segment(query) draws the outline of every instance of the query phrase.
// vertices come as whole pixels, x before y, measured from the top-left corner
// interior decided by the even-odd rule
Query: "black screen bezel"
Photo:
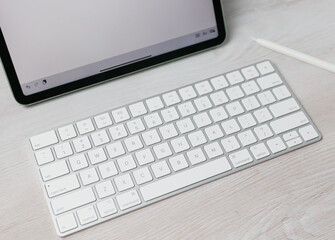
[[[0,56],[14,96],[17,102],[24,104],[31,104],[50,98],[67,93],[89,86],[106,81],[112,80],[121,76],[141,70],[162,63],[178,58],[209,48],[219,45],[225,41],[226,33],[221,2],[221,0],[213,0],[214,9],[217,25],[218,33],[218,37],[193,45],[144,60],[140,61],[89,77],[84,78],[59,86],[36,93],[29,95],[24,95],[9,52],[0,26]]]

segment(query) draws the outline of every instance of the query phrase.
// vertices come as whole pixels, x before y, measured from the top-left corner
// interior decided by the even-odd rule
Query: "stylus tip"
[[[252,40],[256,42],[257,40],[257,38],[251,37]]]

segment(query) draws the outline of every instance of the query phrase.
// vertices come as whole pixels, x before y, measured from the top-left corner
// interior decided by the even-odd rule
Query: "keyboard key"
[[[77,129],[78,127],[79,134],[83,135],[84,134],[94,131],[95,129],[91,119],[85,119],[87,120],[83,120],[76,123]]]
[[[231,119],[231,120],[226,121],[221,124],[222,127],[226,134],[229,135],[236,132],[240,131],[240,128],[235,119]]]
[[[243,68],[241,71],[246,80],[249,80],[260,76],[260,75],[256,69],[255,66],[248,66],[250,67]]]
[[[141,119],[140,118],[127,122],[127,126],[129,130],[130,134],[134,134],[144,131],[145,129],[144,125]]]
[[[162,95],[164,101],[166,105],[166,106],[170,106],[178,103],[181,101],[176,91],[173,91]]]
[[[136,190],[133,190],[126,193],[120,195],[116,197],[117,202],[121,210],[124,210],[140,204],[141,202],[141,201],[138,194]]]
[[[210,114],[212,118],[215,122],[218,122],[224,120],[228,118],[228,114],[226,112],[223,107],[220,107],[213,109],[209,111]]]
[[[95,132],[91,134],[91,137],[93,141],[93,144],[96,146],[100,146],[105,144],[109,142],[110,142],[110,140],[105,130],[100,130],[102,131]]]
[[[273,89],[273,92],[279,101],[280,100],[290,97],[291,97],[291,93],[289,91],[286,86],[281,86]]]
[[[92,189],[93,188],[84,188],[68,194],[57,198],[51,201],[51,206],[55,215],[58,215],[62,213],[87,204],[95,201],[97,199],[96,198]]]
[[[101,198],[101,199],[112,195],[115,194],[115,190],[110,180],[108,180],[95,185],[95,188],[99,198]]]
[[[50,131],[31,137],[30,140],[33,150],[37,150],[54,144],[58,143],[58,139],[56,135],[55,131]]]
[[[110,126],[111,124],[112,126],[112,121],[110,115],[108,113],[104,113],[94,117],[94,118],[96,124],[99,129]]]
[[[97,208],[100,215],[103,218],[111,215],[117,213],[117,209],[113,200],[111,198],[104,201],[102,201],[97,204]]]
[[[73,171],[77,171],[82,169],[88,167],[88,163],[84,154],[80,154],[69,158],[69,162],[71,167]]]
[[[171,140],[171,144],[173,149],[175,153],[178,153],[186,150],[190,148],[190,147],[187,141],[183,135],[182,137],[181,137]]]
[[[149,148],[142,150],[135,153],[136,158],[139,164],[140,165],[144,165],[149,163],[154,162],[155,159],[154,158]]]
[[[172,155],[172,152],[168,144],[166,143],[167,142],[163,143],[159,145],[153,147],[153,149],[157,158],[159,159],[163,159],[164,158]]]
[[[270,154],[264,143],[260,143],[260,144],[255,145],[250,148],[251,151],[255,159],[257,160],[261,159],[270,155]]]
[[[238,117],[238,121],[243,129],[249,128],[255,126],[256,124],[256,122],[252,115],[249,113],[246,114]]]
[[[285,144],[283,142],[280,137],[275,137],[277,138],[271,139],[266,142],[268,146],[272,153],[275,153],[285,150],[286,148]]]
[[[84,170],[79,173],[80,177],[82,182],[85,186],[93,183],[99,181],[99,178],[95,169],[96,168],[89,168],[91,169]]]
[[[319,136],[315,129],[314,130],[313,126],[309,125],[307,126],[300,129],[299,128],[299,132],[305,141],[309,141],[318,137]]]
[[[126,108],[124,107],[113,111],[112,110],[112,115],[116,123],[119,123],[124,121],[130,119],[130,117]]]
[[[257,96],[262,105],[264,106],[275,102],[276,100],[272,93],[270,92],[272,91],[267,91],[263,92],[259,94],[257,94]]]
[[[160,128],[159,129],[159,130],[164,140],[167,140],[174,137],[178,135],[178,133],[173,124],[169,124],[164,126]]]
[[[134,187],[134,184],[129,174],[126,174],[115,178],[114,180],[117,188],[120,192],[128,189]]]
[[[40,168],[40,172],[43,179],[43,181],[48,181],[55,178],[62,176],[69,173],[69,170],[65,160],[60,160],[55,162],[54,162],[44,166]]]
[[[60,232],[63,233],[76,228],[78,227],[76,220],[73,213],[68,213],[68,214],[60,216],[61,217],[56,218],[56,221]]]
[[[240,114],[244,112],[244,110],[240,103],[237,101],[226,105],[226,108],[229,114],[233,117]]]
[[[212,105],[207,96],[203,96],[205,97],[198,98],[194,100],[195,105],[199,112],[206,110],[212,107]]]
[[[206,158],[201,148],[197,148],[197,149],[192,150],[188,152],[187,151],[187,156],[192,165],[195,165],[202,162],[206,161]]]
[[[273,118],[271,114],[267,108],[264,108],[254,111],[254,115],[259,123],[267,122],[268,121],[272,119]]]
[[[223,137],[224,135],[222,131],[218,125],[214,125],[212,126],[211,126],[205,129],[205,132],[207,136],[210,141],[216,140]]]
[[[88,156],[92,165],[100,163],[107,160],[107,155],[106,157],[104,150],[102,148],[98,148],[88,152]]]
[[[277,73],[275,73],[262,77],[258,78],[257,81],[257,82],[263,90],[265,90],[274,87],[283,83],[281,79]]]
[[[263,140],[273,136],[273,134],[271,130],[267,124],[264,124],[259,126],[255,128],[254,127],[254,132],[255,132],[259,140]]]
[[[257,142],[257,140],[253,133],[252,134],[251,130],[246,130],[248,131],[245,131],[237,135],[239,139],[243,146],[247,146],[256,142]]]
[[[127,132],[123,124],[122,124],[109,128],[109,131],[113,140],[115,141],[117,140],[125,137],[128,136]]]
[[[120,143],[122,142],[117,142],[110,144],[106,146],[107,151],[110,158],[112,158],[112,159],[120,156],[126,153],[125,152],[125,151],[122,144]]]
[[[215,106],[221,105],[229,101],[227,97],[223,91],[220,91],[216,92],[210,95],[210,97],[213,102]]]
[[[185,117],[193,114],[197,112],[196,111],[192,103],[191,102],[188,102],[178,105],[178,109],[181,114],[182,117]]]
[[[147,111],[145,107],[143,102],[140,102],[130,105],[129,106],[130,111],[133,117],[136,117],[141,116],[147,113]]]
[[[140,185],[148,182],[152,180],[153,179],[151,174],[148,168],[149,167],[146,167],[139,169],[133,172],[134,177],[137,184]]]
[[[229,155],[229,158],[233,164],[235,168],[237,168],[241,166],[245,165],[253,161],[253,159],[246,148],[242,150]]]
[[[161,97],[154,97],[149,99],[148,100],[147,98],[146,103],[150,111],[152,112],[163,108],[164,106],[160,98]]]
[[[283,139],[286,141],[299,137],[299,136],[297,132],[298,131],[292,131],[283,135]]]
[[[184,101],[185,101],[195,98],[197,95],[192,86],[188,86],[188,87],[181,88],[179,91],[179,93]]]
[[[114,162],[113,161],[109,161],[109,162],[102,164],[100,164],[98,168],[102,178],[105,179],[116,175],[117,173],[118,175],[118,171],[116,167]]]
[[[66,126],[65,126],[58,129],[58,132],[62,141],[65,141],[73,138],[77,136],[76,132],[73,125],[71,124]]]
[[[124,140],[124,142],[128,151],[131,152],[135,151],[139,149],[143,148],[143,145],[139,137],[140,136],[135,136],[128,138]]]
[[[299,136],[298,138],[292,139],[286,142],[286,143],[288,146],[289,147],[293,147],[298,145],[304,142],[302,140]]]
[[[231,101],[233,101],[241,98],[244,97],[244,94],[239,86],[236,86],[229,88],[226,90],[227,94]]]
[[[249,95],[259,92],[260,90],[258,86],[254,80],[250,81],[249,81],[241,85],[244,91],[247,95]]]
[[[47,149],[40,150],[36,152],[35,153],[35,157],[38,165],[42,165],[54,161],[54,157],[50,148],[45,148]]]
[[[171,172],[165,160],[163,160],[151,165],[152,170],[156,178],[159,178],[167,175],[171,173]]]
[[[148,146],[152,145],[161,141],[161,140],[156,130],[154,129],[147,132],[144,132],[142,135],[144,141],[147,146]]]
[[[205,112],[198,114],[194,116],[193,115],[193,119],[197,126],[197,128],[200,128],[210,125],[212,122],[207,113]]]
[[[167,123],[173,121],[180,118],[179,117],[179,116],[175,108],[174,107],[170,107],[172,108],[165,109],[161,111],[161,113],[165,122]]]
[[[258,70],[259,70],[259,72],[263,75],[270,73],[271,73],[275,70],[274,69],[270,62],[269,61],[265,61],[265,62],[260,63],[256,65]]]
[[[300,108],[296,101],[292,98],[285,100],[275,104],[272,104],[269,108],[272,113],[274,117],[280,117],[284,115],[286,115],[292,112],[299,110]]]
[[[117,160],[118,165],[121,171],[121,172],[125,172],[130,170],[136,168],[136,164],[132,156],[133,155],[127,155],[118,159]]]
[[[235,136],[230,136],[232,137],[225,138],[221,140],[221,143],[225,151],[226,152],[228,153],[232,151],[236,150],[240,148],[240,145],[237,140]]]
[[[145,122],[148,127],[149,128],[153,128],[162,124],[162,121],[157,112],[152,114],[151,114],[144,117]],[[173,116],[172,117],[173,119]]]
[[[73,144],[76,152],[79,153],[87,150],[92,148],[91,144],[87,136],[83,136],[85,137],[78,138],[74,140],[73,139]]]
[[[255,96],[253,96],[246,98],[242,99],[242,103],[246,110],[249,111],[256,109],[260,107],[260,105]]]
[[[214,158],[223,154],[223,152],[220,146],[217,142],[215,142],[204,146],[204,149],[207,155],[210,159]]]
[[[306,124],[310,122],[309,121],[306,116],[303,112],[300,111],[296,113],[290,115],[271,122],[270,125],[276,134],[278,134],[288,131]]]
[[[240,72],[241,71],[236,70],[238,71],[231,72],[226,74],[226,77],[231,85],[234,85],[244,81],[244,80]]]
[[[49,197],[51,198],[71,191],[80,187],[80,185],[77,178],[75,174],[71,174],[73,175],[66,176],[62,178],[59,178],[53,181],[49,182],[45,185],[45,187]]]
[[[186,171],[181,172],[162,179],[158,181],[148,184],[140,188],[140,191],[145,202],[151,200],[191,185],[206,179],[208,179],[224,172],[229,171],[231,167],[226,158],[222,156],[222,158],[214,160],[204,164],[197,166]]]
[[[218,76],[211,79],[211,82],[215,89],[218,90],[225,88],[229,85],[227,81],[223,75],[219,76]]]
[[[196,128],[195,127],[192,122],[190,118],[186,118],[186,119],[181,120],[176,123],[177,126],[179,130],[182,134],[192,131]]]
[[[84,225],[92,222],[97,220],[98,219],[93,206],[89,206],[81,209],[77,211],[78,218],[81,225]]]
[[[195,147],[203,144],[207,142],[207,140],[202,131],[198,131],[194,132],[188,135],[188,137],[193,147]]]
[[[185,155],[180,154],[170,158],[169,161],[172,168],[175,172],[186,168],[189,166],[184,156]]]
[[[205,81],[195,84],[195,87],[199,95],[204,95],[213,91],[212,87],[211,86],[208,81]]]
[[[64,142],[66,143],[59,144],[54,147],[55,153],[56,153],[56,157],[59,159],[67,157],[73,154],[73,152],[69,142]]]

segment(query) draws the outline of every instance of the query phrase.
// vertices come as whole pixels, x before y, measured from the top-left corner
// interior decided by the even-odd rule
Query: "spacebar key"
[[[223,157],[204,164],[190,169],[180,173],[178,173],[140,188],[140,191],[144,200],[148,201],[172,192],[185,187],[217,175],[227,171],[231,170],[231,166],[225,157]]]

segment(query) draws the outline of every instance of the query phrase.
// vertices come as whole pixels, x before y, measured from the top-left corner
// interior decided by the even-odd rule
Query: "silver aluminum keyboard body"
[[[320,133],[275,66],[269,61],[263,61],[239,69],[118,108],[30,137],[31,148],[35,151],[35,161],[50,212],[58,235],[65,236],[140,208],[169,197],[260,163],[315,142],[321,139]]]

